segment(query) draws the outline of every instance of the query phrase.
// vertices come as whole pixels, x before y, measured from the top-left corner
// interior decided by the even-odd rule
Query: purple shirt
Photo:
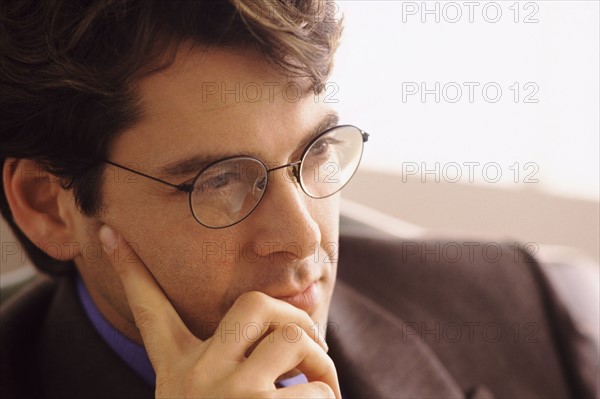
[[[91,297],[81,278],[77,276],[77,289],[79,298],[86,314],[98,333],[114,352],[137,374],[152,387],[155,387],[156,375],[144,347],[129,339],[122,334],[105,319],[96,306]],[[279,382],[278,386],[283,387],[287,387],[308,382],[304,374],[299,375]]]
[[[105,319],[96,306],[91,297],[81,278],[77,276],[77,289],[80,301],[88,317],[98,333],[114,352],[137,374],[150,385],[154,387],[156,378],[155,373],[147,354],[144,348],[140,345],[126,337],[122,334]]]

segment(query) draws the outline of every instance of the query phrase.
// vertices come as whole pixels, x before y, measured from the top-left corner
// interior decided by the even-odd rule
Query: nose
[[[288,171],[290,178],[295,178],[298,184],[301,184],[300,177],[299,168],[300,170],[301,161],[298,161],[283,165],[267,170],[267,174],[278,170],[285,169]]]
[[[253,240],[257,242],[256,251],[259,256],[272,257],[274,252],[282,252],[288,260],[301,260],[313,255],[319,246],[321,239],[321,233],[317,218],[318,207],[315,200],[305,194],[300,185],[299,169],[300,161],[267,170],[269,174],[268,187],[260,204],[246,221],[252,226]]]

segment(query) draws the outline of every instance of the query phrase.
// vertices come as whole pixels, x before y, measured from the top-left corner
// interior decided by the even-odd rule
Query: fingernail
[[[118,237],[116,233],[113,229],[106,225],[105,225],[100,228],[99,234],[99,238],[103,246],[105,252],[108,253],[115,249],[117,245],[118,241]]]

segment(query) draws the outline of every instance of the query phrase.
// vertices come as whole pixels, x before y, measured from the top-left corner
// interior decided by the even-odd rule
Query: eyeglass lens
[[[268,171],[265,165],[257,159],[246,157],[238,157],[219,162],[204,170],[195,181],[193,190],[190,196],[190,204],[195,218],[205,226],[214,228],[227,227],[240,221],[246,217],[255,209],[265,193],[268,181]],[[359,165],[363,149],[363,141],[362,132],[356,127],[348,125],[334,128],[318,137],[304,152],[299,173],[301,187],[308,196],[315,198],[322,198],[335,194],[350,180]]]

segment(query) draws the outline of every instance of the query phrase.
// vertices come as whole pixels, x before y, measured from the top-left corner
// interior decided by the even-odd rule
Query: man
[[[341,125],[321,94],[341,32],[331,6],[320,2],[100,1],[18,2],[2,3],[2,115],[3,213],[39,268],[62,278],[39,281],[3,308],[2,391],[11,397],[231,397],[327,397],[356,396],[414,397],[590,395],[592,388],[582,367],[595,366],[573,354],[586,346],[560,335],[575,330],[536,272],[536,263],[521,250],[505,253],[498,264],[486,265],[480,255],[451,271],[433,269],[435,262],[424,262],[418,269],[401,266],[420,263],[420,251],[399,251],[396,242],[348,237],[342,244],[341,263],[347,284],[339,283],[331,306],[338,261],[339,192],[356,171],[368,134],[351,125]],[[441,321],[477,325],[487,320],[499,328],[527,321],[535,328],[536,345],[489,338],[463,342],[440,339],[428,346],[414,334],[420,324]],[[520,280],[525,283],[509,291],[524,309],[509,317],[512,301],[502,307],[497,294],[485,294],[482,278],[495,280],[501,292]],[[422,285],[437,290],[415,302]],[[464,310],[473,297],[481,304]],[[511,366],[523,375],[510,376]],[[560,320],[558,333],[550,324]]]

